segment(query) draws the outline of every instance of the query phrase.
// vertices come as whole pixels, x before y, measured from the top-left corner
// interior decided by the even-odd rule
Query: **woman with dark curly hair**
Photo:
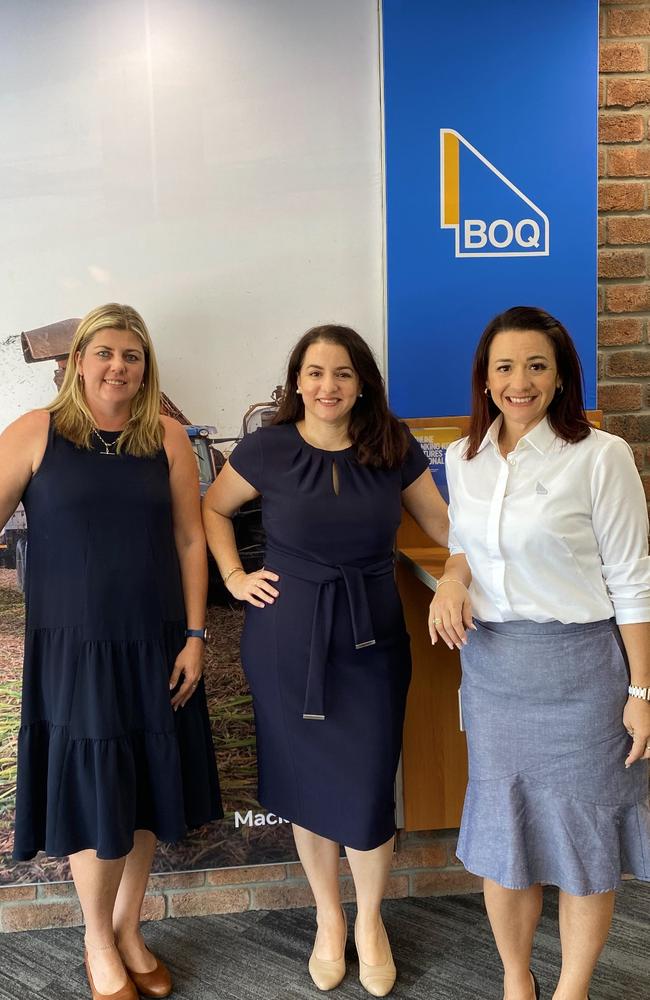
[[[392,989],[396,974],[380,911],[392,854],[394,829],[394,779],[399,756],[410,667],[409,640],[394,579],[393,547],[403,505],[440,545],[447,540],[447,511],[428,470],[428,462],[412,435],[389,411],[380,372],[368,346],[354,330],[334,325],[312,328],[298,341],[289,359],[284,398],[274,425],[243,439],[205,498],[204,519],[208,539],[230,593],[248,603],[241,655],[254,700],[258,746],[260,803],[292,822],[297,848],[316,900],[318,931],[308,969],[320,990],[331,990],[344,978],[346,927],[338,891],[339,844],[345,845],[355,885],[358,905],[355,933],[362,985],[373,995],[383,996]],[[260,495],[267,543],[264,569],[247,575],[240,565],[230,518],[244,502]]]

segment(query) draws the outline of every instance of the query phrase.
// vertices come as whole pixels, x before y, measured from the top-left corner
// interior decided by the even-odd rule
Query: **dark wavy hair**
[[[583,381],[582,367],[574,344],[566,328],[554,317],[538,307],[515,306],[501,313],[492,319],[483,332],[474,356],[472,375],[472,405],[468,441],[465,458],[472,459],[476,454],[489,427],[500,412],[489,394],[485,394],[488,370],[489,352],[492,341],[497,334],[508,331],[532,331],[544,334],[552,343],[562,391],[557,393],[549,406],[547,413],[550,424],[557,436],[567,442],[575,443],[587,437],[591,428],[584,410]]]
[[[402,464],[408,449],[408,438],[406,429],[389,409],[383,379],[371,350],[361,336],[349,327],[337,325],[323,325],[311,328],[300,338],[289,356],[283,398],[274,420],[275,424],[295,423],[304,417],[304,403],[297,391],[297,379],[307,350],[313,343],[328,342],[345,348],[362,386],[362,396],[357,399],[350,414],[349,434],[360,464],[378,468],[397,468]]]

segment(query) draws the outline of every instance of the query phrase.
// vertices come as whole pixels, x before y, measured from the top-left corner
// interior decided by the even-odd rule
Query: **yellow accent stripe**
[[[444,225],[459,225],[459,142],[457,137],[450,133],[444,133]]]

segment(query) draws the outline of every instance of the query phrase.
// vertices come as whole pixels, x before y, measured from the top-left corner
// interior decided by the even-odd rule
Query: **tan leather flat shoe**
[[[108,994],[101,993],[96,989],[89,964],[87,952],[84,950],[84,963],[89,986],[91,991],[92,1000],[139,1000],[137,991],[127,972],[125,985],[115,992]]]
[[[173,986],[170,973],[165,964],[154,955],[157,965],[151,972],[138,973],[126,966],[127,972],[141,996],[152,998],[165,998],[172,992]]]
[[[345,950],[347,939],[347,920],[345,912],[342,907],[342,912],[344,924],[344,930],[340,957],[333,960],[325,960],[317,958],[313,950],[308,963],[309,974],[317,988],[322,991],[329,991],[337,987],[342,981],[346,974],[345,955]]]
[[[386,996],[392,991],[396,978],[396,969],[393,959],[389,941],[382,921],[381,926],[381,932],[383,936],[388,957],[385,962],[377,965],[371,965],[363,961],[359,949],[355,926],[355,940],[359,961],[359,980],[364,989],[373,996],[380,997]]]

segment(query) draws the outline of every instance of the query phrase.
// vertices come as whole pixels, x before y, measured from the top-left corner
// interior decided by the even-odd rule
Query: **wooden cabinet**
[[[442,573],[446,551],[442,549],[405,548],[399,554],[397,568],[397,579],[411,641],[413,672],[407,703],[402,758],[402,777],[404,829],[408,831],[454,828],[459,826],[467,778],[467,754],[464,734],[460,731],[458,692],[460,681],[460,658],[457,650],[450,651],[441,640],[432,647],[427,628],[428,607],[433,594],[432,581]]]

